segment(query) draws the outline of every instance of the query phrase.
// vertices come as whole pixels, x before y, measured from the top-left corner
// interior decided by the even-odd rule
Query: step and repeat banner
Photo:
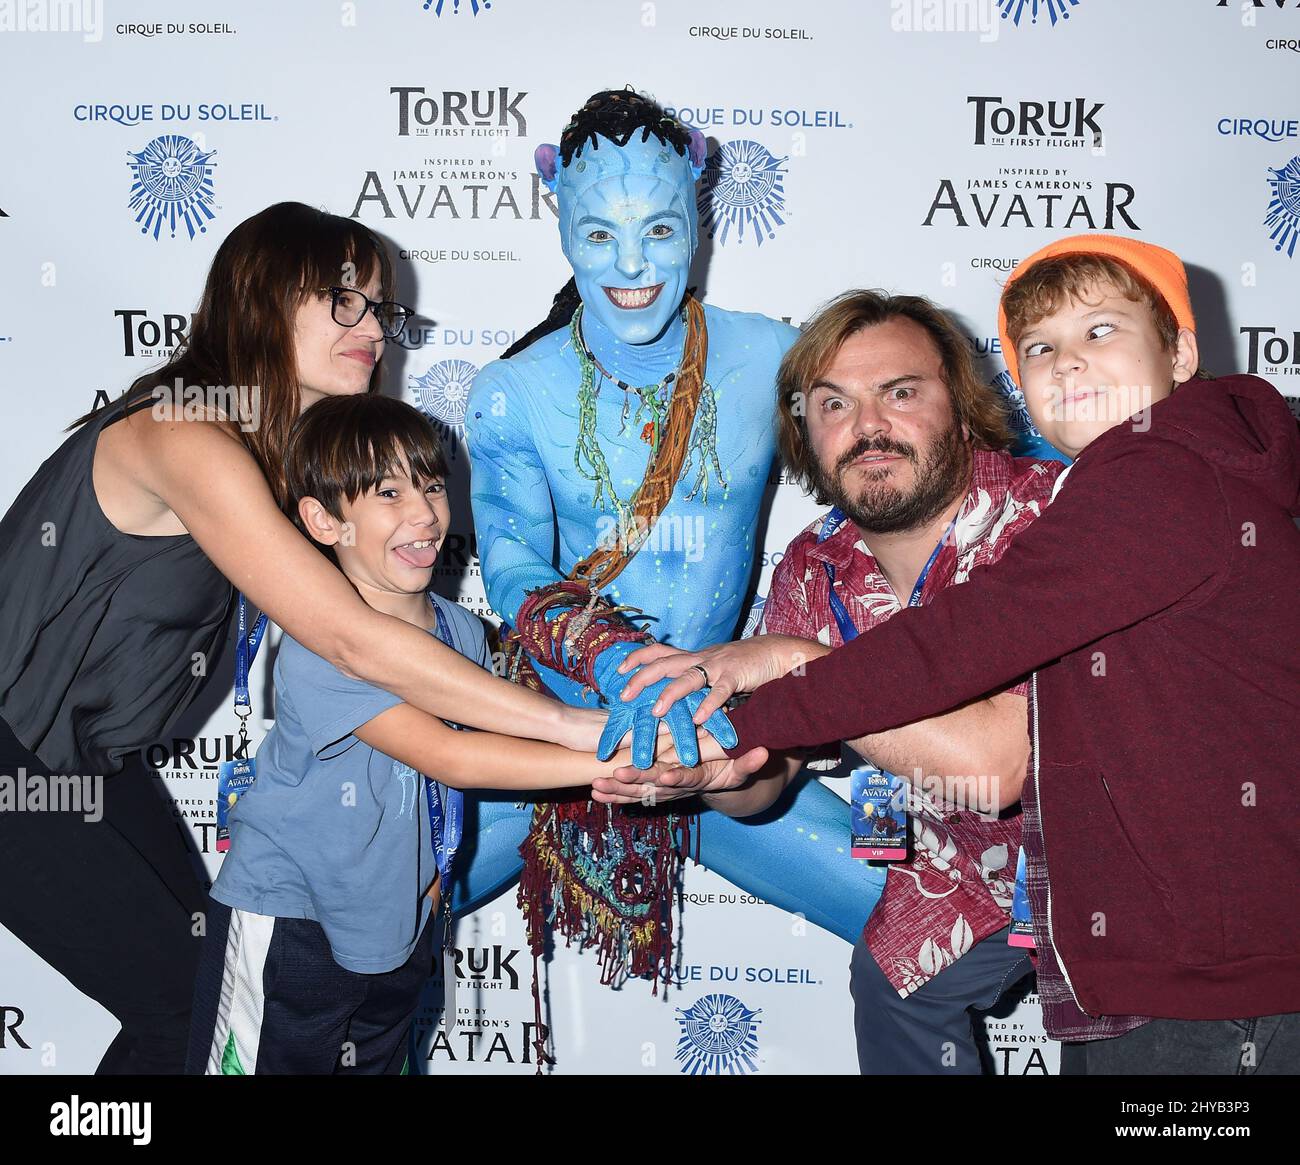
[[[217,0],[0,3],[0,373],[4,387],[0,492],[6,507],[77,415],[115,395],[182,342],[214,249],[234,225],[271,203],[292,198],[359,219],[386,237],[399,264],[399,297],[420,314],[384,357],[385,391],[418,405],[440,426],[452,450],[454,519],[434,585],[489,622],[469,512],[463,425],[466,393],[479,369],[542,317],[569,272],[559,249],[554,199],[532,171],[533,147],[551,141],[592,91],[628,84],[653,96],[709,137],[696,282],[708,302],[802,322],[827,298],[856,285],[927,295],[955,312],[989,381],[1003,371],[994,319],[999,286],[1021,257],[1060,234],[1115,230],[1175,249],[1188,263],[1206,368],[1262,374],[1293,399],[1300,390],[1300,10],[1297,0],[836,0],[588,0]],[[644,982],[602,989],[594,960],[561,946],[546,969],[548,1012],[558,1073],[854,1072],[847,943],[693,865],[686,874],[680,980],[656,998]],[[418,1020],[419,1065],[431,1074],[535,1072],[531,961],[513,888],[458,924],[454,1023],[443,1012],[443,982],[431,979]],[[117,1028],[112,1017],[0,929],[0,1073],[92,1071]],[[216,876],[215,770],[235,749],[228,653],[203,699],[147,756],[208,877]],[[991,1057],[1001,1074],[1055,1073],[1060,1059],[1030,994],[984,1021]],[[762,547],[760,597],[788,542],[818,511],[797,488],[776,477]],[[272,651],[263,653],[254,685],[255,725],[270,727]]]

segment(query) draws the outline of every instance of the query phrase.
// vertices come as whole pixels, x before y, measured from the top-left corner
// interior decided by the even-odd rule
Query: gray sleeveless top
[[[189,534],[153,537],[120,533],[106,517],[93,490],[92,470],[97,438],[103,427],[154,403],[148,393],[131,401],[115,400],[73,434],[41,465],[0,522],[0,715],[21,743],[40,758],[52,773],[106,776],[120,771],[124,756],[158,738],[196,695],[206,672],[218,659],[233,609],[233,589]],[[203,668],[194,667],[194,653],[203,653]]]

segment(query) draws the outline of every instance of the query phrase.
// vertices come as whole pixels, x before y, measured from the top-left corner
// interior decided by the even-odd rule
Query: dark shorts
[[[195,991],[189,1055],[186,1066],[187,1074],[402,1074],[406,1069],[407,1034],[431,967],[437,923],[431,916],[404,965],[382,974],[360,974],[335,963],[324,930],[312,920],[271,917],[233,909],[211,899]]]

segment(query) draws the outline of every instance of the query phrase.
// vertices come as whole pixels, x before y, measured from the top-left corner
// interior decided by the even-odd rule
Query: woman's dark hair
[[[238,225],[217,249],[188,335],[166,364],[137,378],[123,396],[132,398],[180,379],[185,386],[258,386],[259,395],[258,423],[247,431],[231,422],[231,431],[254,455],[280,505],[285,503],[284,457],[290,431],[301,410],[294,344],[295,311],[321,287],[343,285],[365,286],[377,273],[383,299],[393,298],[393,272],[386,249],[377,235],[359,222],[295,202],[276,203]],[[79,427],[97,414],[97,409],[74,421],[68,429]],[[368,391],[377,389],[378,365]]]
[[[312,541],[296,510],[302,497],[314,497],[336,520],[343,521],[342,506],[376,488],[386,478],[404,472],[416,486],[447,475],[448,469],[442,445],[430,421],[411,404],[375,393],[327,397],[308,407],[292,426],[284,458],[285,491],[284,510],[297,527]]]
[[[690,130],[665,111],[659,104],[629,88],[618,90],[605,90],[592,95],[564,129],[559,144],[560,164],[567,165],[589,145],[594,150],[599,148],[600,137],[620,146],[626,145],[636,131],[641,130],[641,141],[648,141],[652,136],[665,146],[672,146],[679,155],[685,156],[690,143]],[[571,277],[555,296],[548,316],[502,353],[502,358],[508,358],[525,349],[541,337],[568,325],[580,302],[575,280]]]

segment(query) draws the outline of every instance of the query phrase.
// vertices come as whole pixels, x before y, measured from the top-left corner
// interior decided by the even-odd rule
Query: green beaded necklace
[[[649,418],[643,425],[643,436],[651,446],[651,464],[657,455],[670,401],[669,389],[677,377],[680,365],[656,384],[632,386],[606,372],[587,347],[581,333],[583,305],[579,304],[571,320],[570,331],[581,372],[578,394],[579,428],[574,457],[575,470],[595,484],[591,506],[599,508],[602,497],[607,497],[622,525],[630,524],[635,499],[621,500],[614,487],[596,429],[596,404],[599,394],[597,375],[616,384],[625,394],[618,435],[625,435],[631,395],[636,394],[639,403],[631,418],[635,425],[648,410]],[[687,496],[689,500],[702,490],[702,500],[707,502],[708,470],[711,465],[720,484],[726,487],[717,453],[717,404],[711,387],[706,381],[702,388],[682,475],[684,480],[697,454],[699,459],[695,481]]]

